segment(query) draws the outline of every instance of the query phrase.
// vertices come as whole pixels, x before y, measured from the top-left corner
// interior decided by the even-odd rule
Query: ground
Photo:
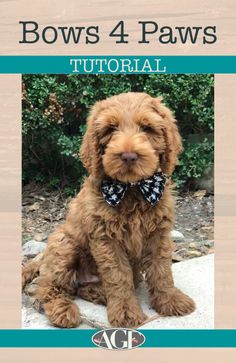
[[[199,190],[194,192],[182,193],[176,192],[176,220],[175,229],[184,235],[180,238],[175,239],[175,243],[173,257],[173,261],[177,262],[195,257],[199,257],[213,252],[214,244],[213,238],[214,220],[214,196],[203,190]],[[68,197],[61,189],[53,190],[39,184],[31,183],[23,187],[23,200],[22,221],[23,243],[27,242],[28,240],[45,241],[47,237],[54,229],[57,225],[62,223],[65,218],[68,204],[72,197]]]

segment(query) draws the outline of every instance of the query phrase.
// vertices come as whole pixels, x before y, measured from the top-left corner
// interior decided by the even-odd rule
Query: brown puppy
[[[30,281],[35,274],[39,272],[39,284],[37,296],[51,322],[58,327],[76,327],[80,321],[80,312],[70,297],[78,295],[85,299],[107,305],[108,319],[113,326],[134,327],[142,323],[145,318],[136,296],[135,290],[144,271],[150,297],[150,304],[161,316],[190,314],[195,308],[193,300],[174,287],[171,268],[172,243],[170,234],[174,221],[174,203],[171,193],[171,182],[167,181],[162,197],[156,205],[151,205],[137,188],[137,182],[150,177],[159,170],[170,176],[175,168],[181,148],[181,142],[175,121],[170,110],[163,105],[160,99],[151,97],[144,93],[124,93],[96,103],[89,116],[87,129],[80,151],[81,159],[89,174],[80,192],[71,203],[66,221],[50,237],[43,258],[39,261],[26,265],[23,270],[23,285]],[[123,198],[117,206],[110,206],[103,197],[101,190],[102,181],[107,178],[125,183],[130,183]]]

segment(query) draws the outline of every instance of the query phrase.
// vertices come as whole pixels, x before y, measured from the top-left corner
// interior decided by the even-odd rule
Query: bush
[[[207,167],[213,163],[213,144],[212,137],[214,125],[214,112],[213,108],[214,80],[213,75],[64,75],[23,75],[23,98],[22,102],[23,122],[22,128],[23,134],[23,183],[32,181],[47,182],[53,187],[59,187],[79,186],[83,178],[85,171],[79,159],[78,153],[83,135],[86,127],[85,123],[89,108],[94,102],[119,93],[129,91],[146,92],[153,96],[163,96],[164,101],[175,113],[183,140],[185,150],[174,176],[177,186],[181,187],[189,181],[202,175]],[[194,144],[188,139],[191,134],[204,135],[203,141]]]

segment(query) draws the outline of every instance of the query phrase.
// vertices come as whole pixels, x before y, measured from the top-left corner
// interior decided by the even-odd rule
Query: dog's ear
[[[163,98],[153,98],[153,106],[156,112],[162,117],[163,121],[163,127],[162,129],[165,141],[165,152],[161,156],[161,166],[162,172],[168,175],[172,174],[175,168],[178,163],[178,155],[183,151],[182,145],[181,138],[177,127],[175,118],[173,116],[172,112],[161,102]]]
[[[96,178],[101,176],[103,170],[102,163],[102,149],[99,144],[99,140],[96,131],[95,123],[98,113],[99,105],[98,101],[92,109],[87,121],[87,129],[83,138],[80,150],[80,158],[83,164],[86,169],[92,176]]]

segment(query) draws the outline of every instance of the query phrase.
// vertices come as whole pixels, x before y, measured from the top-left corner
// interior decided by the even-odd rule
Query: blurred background
[[[186,258],[197,257],[211,252],[213,248],[213,199],[214,189],[213,180],[214,144],[214,76],[209,74],[177,75],[77,75],[24,75],[22,79],[22,113],[23,167],[22,171],[23,185],[23,243],[33,239],[40,242],[46,240],[49,233],[64,220],[68,203],[79,190],[86,172],[79,159],[79,150],[82,138],[86,128],[86,120],[90,107],[97,101],[119,93],[131,91],[138,92],[145,92],[153,96],[162,96],[165,104],[174,112],[183,141],[184,151],[180,158],[180,162],[173,176],[176,187],[177,219],[175,228],[179,235],[174,237],[176,243],[175,260],[180,261]]]

